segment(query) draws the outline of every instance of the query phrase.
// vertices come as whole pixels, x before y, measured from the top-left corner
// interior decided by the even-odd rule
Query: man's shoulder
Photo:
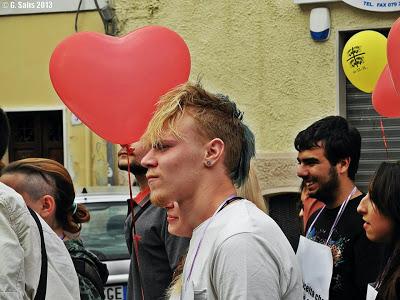
[[[343,219],[345,220],[349,220],[349,223],[361,228],[363,223],[362,216],[357,212],[357,208],[360,202],[365,195],[366,194],[362,194],[358,196],[354,198],[353,198],[349,201],[343,214]],[[364,232],[363,228],[362,231]]]
[[[11,210],[15,210],[19,209],[26,213],[28,212],[26,205],[21,195],[16,192],[15,190],[0,182],[0,205],[3,206],[7,207],[7,209]]]
[[[8,221],[10,225],[20,238],[24,237],[32,239],[36,241],[40,241],[39,230],[24,201],[21,195],[11,188],[7,186],[0,182],[0,213],[3,219]],[[8,227],[4,227],[3,230],[6,228]]]
[[[341,217],[337,226],[341,232],[340,228],[347,230],[348,234],[355,235],[360,233],[364,234],[364,231],[362,227],[363,222],[362,217],[357,211],[357,207],[361,200],[365,195],[363,192],[362,194],[356,197],[351,199],[348,203]],[[308,230],[311,225],[315,221],[314,227],[321,229],[329,230],[339,211],[340,207],[331,210],[325,209],[320,213],[322,208],[319,209],[312,214],[309,219],[307,223],[306,230]],[[314,220],[318,217],[316,221]]]
[[[366,195],[365,193],[361,193],[361,194],[351,199],[348,204],[349,207],[354,207],[358,208],[357,207],[361,201],[365,196]]]
[[[284,237],[284,234],[274,220],[254,205],[254,204],[247,200],[243,200],[238,202],[238,203],[226,208],[226,212],[220,218],[216,215],[217,221],[214,227],[214,231],[221,240],[237,234],[246,233],[250,233],[265,238],[269,239],[272,237]]]
[[[232,223],[237,223],[239,220],[245,223],[250,222],[254,222],[268,224],[271,219],[267,214],[258,208],[255,204],[250,201],[246,199],[241,199],[227,206],[217,214],[217,219],[219,218],[219,214],[221,214],[222,224],[227,222]],[[236,217],[242,219],[235,219]]]

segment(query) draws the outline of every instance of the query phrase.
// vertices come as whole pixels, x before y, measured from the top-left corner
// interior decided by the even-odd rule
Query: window
[[[96,254],[102,261],[107,260],[114,260],[129,259],[129,254],[125,238],[124,227],[127,211],[127,205],[125,201],[119,202],[108,202],[84,203],[89,210],[91,218],[90,222],[82,224],[81,238],[86,248]]]

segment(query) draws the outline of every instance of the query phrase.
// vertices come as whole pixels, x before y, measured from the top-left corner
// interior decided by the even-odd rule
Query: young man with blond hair
[[[191,241],[183,272],[183,287],[180,299],[249,299],[302,299],[301,275],[292,248],[277,224],[250,201],[237,197],[235,187],[242,185],[248,175],[250,160],[254,153],[254,135],[242,121],[243,115],[228,97],[207,92],[201,86],[188,83],[175,88],[160,99],[155,113],[143,138],[153,148],[142,158],[142,165],[148,168],[147,177],[151,193],[151,201],[156,205],[167,208],[168,229],[170,233],[182,236],[191,236]]]
[[[118,154],[118,165],[119,169],[131,172],[135,177],[141,191],[134,198],[132,203],[134,214],[134,218],[135,230],[133,230],[132,214],[130,210],[125,223],[125,235],[128,248],[131,258],[127,291],[127,299],[133,300],[152,299],[163,299],[167,289],[171,282],[173,274],[182,256],[186,253],[189,243],[188,239],[175,236],[168,233],[167,224],[167,217],[165,209],[151,205],[150,198],[150,192],[147,181],[146,176],[147,169],[140,165],[141,160],[148,150],[140,141],[122,147]],[[140,239],[134,239],[134,231]]]

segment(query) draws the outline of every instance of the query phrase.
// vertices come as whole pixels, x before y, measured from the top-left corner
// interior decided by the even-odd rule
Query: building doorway
[[[9,162],[25,158],[34,157],[40,157],[52,159],[64,164],[63,135],[63,117],[62,110],[56,110],[54,111],[36,111],[8,112],[7,114],[10,123],[11,133],[8,151],[9,155]]]

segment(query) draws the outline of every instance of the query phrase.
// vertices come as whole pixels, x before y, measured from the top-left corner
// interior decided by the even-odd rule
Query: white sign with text
[[[400,9],[400,1],[388,0],[367,0],[369,1],[361,0],[343,0],[343,2],[360,9],[379,12],[388,12],[399,11]]]
[[[379,12],[387,12],[400,11],[400,0],[345,0],[341,1],[344,2],[354,7],[364,10]],[[340,0],[294,0],[294,4],[318,4],[330,2],[340,2]]]

